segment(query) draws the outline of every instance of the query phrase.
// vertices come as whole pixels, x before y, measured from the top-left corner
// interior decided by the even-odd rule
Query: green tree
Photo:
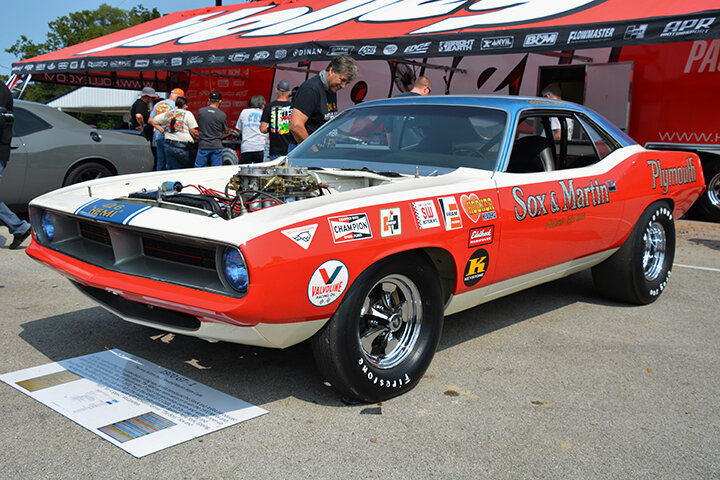
[[[156,8],[149,10],[139,5],[128,10],[113,7],[103,3],[96,10],[84,10],[68,14],[48,23],[49,31],[46,35],[46,41],[41,43],[34,43],[23,35],[10,47],[5,50],[23,60],[64,48],[102,36],[160,17],[160,14]],[[35,82],[31,82],[25,91],[23,99],[44,103],[73,89],[71,86]]]

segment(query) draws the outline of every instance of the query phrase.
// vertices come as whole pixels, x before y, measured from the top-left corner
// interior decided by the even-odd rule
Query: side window
[[[593,143],[600,159],[602,159],[620,147],[616,140],[610,137],[604,132],[596,127],[589,119],[580,116],[579,120]]]
[[[21,108],[14,108],[14,114],[15,120],[13,124],[13,136],[16,137],[25,136],[43,130],[51,128],[51,125],[41,119],[40,118]]]

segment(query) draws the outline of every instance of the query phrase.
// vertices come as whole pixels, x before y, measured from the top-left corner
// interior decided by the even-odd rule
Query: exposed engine
[[[329,193],[328,187],[320,182],[319,177],[309,169],[285,166],[279,167],[263,167],[241,166],[236,174],[230,178],[223,192],[206,188],[201,185],[183,185],[179,182],[165,182],[155,191],[144,190],[130,194],[127,198],[139,203],[177,209],[208,215],[215,214],[225,219],[229,219],[262,209],[322,195],[324,190]],[[197,193],[189,191],[193,188]]]

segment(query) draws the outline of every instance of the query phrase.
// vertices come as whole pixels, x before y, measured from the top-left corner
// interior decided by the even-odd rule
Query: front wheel
[[[649,206],[643,213],[627,239],[620,249],[604,262],[592,268],[593,281],[596,289],[609,298],[636,304],[648,304],[654,302],[664,290],[671,273],[675,249],[675,230],[671,209],[663,202],[658,202]]]
[[[106,166],[95,162],[86,162],[88,163],[83,163],[74,167],[69,171],[63,184],[65,186],[86,181],[105,177],[112,176],[113,172]]]
[[[344,394],[366,402],[376,402],[405,393],[416,385],[430,364],[441,335],[443,320],[443,305],[440,285],[437,272],[430,262],[420,255],[405,255],[386,260],[371,266],[357,278],[330,321],[313,337],[312,346],[318,368],[335,389]]]

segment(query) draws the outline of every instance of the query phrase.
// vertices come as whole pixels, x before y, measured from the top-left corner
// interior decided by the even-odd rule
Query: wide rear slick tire
[[[610,299],[642,305],[654,302],[664,290],[671,273],[675,250],[675,230],[671,208],[664,202],[656,202],[649,206],[643,213],[627,239],[619,250],[602,263],[592,268],[592,274],[595,287],[602,294]]]
[[[437,272],[431,263],[422,255],[408,254],[390,258],[372,265],[355,280],[330,321],[313,337],[312,344],[315,360],[322,375],[338,392],[364,402],[377,402],[405,393],[417,384],[427,369],[434,355],[441,335],[443,322],[443,300]]]

